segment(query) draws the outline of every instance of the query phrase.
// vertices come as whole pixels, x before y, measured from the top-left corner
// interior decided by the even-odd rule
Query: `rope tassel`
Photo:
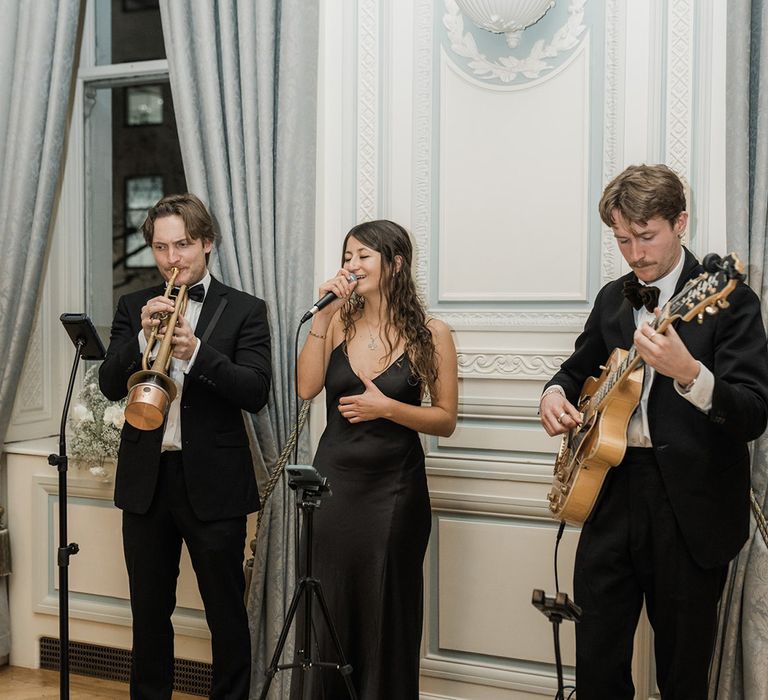
[[[8,529],[1,524],[4,513],[4,508],[0,505],[0,576],[8,576],[11,572],[11,560],[10,537]]]

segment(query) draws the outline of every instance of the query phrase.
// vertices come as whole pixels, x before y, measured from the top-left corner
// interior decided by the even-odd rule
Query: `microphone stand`
[[[71,372],[61,421],[59,439],[59,454],[49,454],[48,463],[52,466],[56,466],[58,471],[59,537],[59,546],[57,552],[57,557],[59,572],[59,620],[60,642],[60,699],[65,700],[69,699],[69,639],[68,572],[70,557],[78,553],[80,546],[76,543],[67,543],[67,481],[68,459],[66,452],[66,441],[65,428],[82,348],[86,345],[81,338],[75,341],[76,347],[75,358]]]
[[[304,574],[297,578],[295,589],[269,666],[265,672],[265,681],[258,700],[266,700],[272,682],[278,671],[300,669],[305,672],[315,668],[332,668],[338,670],[344,682],[350,699],[357,700],[357,694],[351,678],[353,667],[346,660],[337,630],[325,600],[321,582],[313,573],[313,513],[320,505],[322,494],[330,491],[330,484],[312,468],[308,467],[313,473],[309,483],[300,484],[299,479],[289,475],[288,486],[296,491],[297,505],[303,515],[306,538],[304,556]],[[321,615],[330,636],[337,658],[335,662],[314,659],[312,644],[313,614],[313,603],[316,598]],[[299,335],[302,325],[318,311],[336,298],[334,294],[328,293],[303,315],[296,329],[294,344],[294,373],[296,408],[294,458],[298,464],[299,436],[300,431],[298,381],[298,351]],[[303,649],[296,651],[296,663],[279,664],[291,627],[303,600],[304,605],[303,614],[304,627],[302,637]],[[300,557],[299,535],[297,531],[296,540],[296,556]],[[300,679],[300,695],[304,695],[304,672]],[[357,278],[350,272],[351,281]],[[290,475],[291,466],[286,467]]]
[[[60,700],[69,700],[69,600],[68,571],[70,557],[78,553],[80,546],[76,543],[68,543],[67,522],[67,481],[68,459],[66,452],[66,423],[80,359],[103,359],[105,354],[103,346],[89,318],[83,314],[63,314],[61,319],[75,346],[75,356],[70,376],[61,420],[59,438],[59,454],[52,453],[48,457],[48,463],[58,468],[59,546],[57,552],[57,560],[59,571],[59,622],[60,644]]]

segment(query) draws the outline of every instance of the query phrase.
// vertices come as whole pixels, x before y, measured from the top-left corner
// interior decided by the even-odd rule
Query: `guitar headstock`
[[[729,306],[727,298],[740,281],[745,280],[744,266],[736,254],[732,253],[723,258],[713,253],[704,257],[703,264],[705,271],[701,275],[688,281],[679,294],[672,298],[665,308],[664,313],[667,323],[677,318],[687,321],[697,317],[700,324],[706,315],[713,315]]]

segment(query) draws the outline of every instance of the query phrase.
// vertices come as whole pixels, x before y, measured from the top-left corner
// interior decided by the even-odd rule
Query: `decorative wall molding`
[[[379,198],[379,134],[380,104],[379,86],[379,0],[358,0],[357,50],[357,184],[357,223],[378,218]]]
[[[451,50],[457,55],[467,59],[473,76],[481,80],[498,80],[505,84],[509,84],[520,76],[532,81],[541,78],[542,74],[551,72],[557,65],[546,59],[551,59],[578,46],[581,36],[587,28],[583,23],[585,0],[570,0],[568,21],[557,30],[549,41],[541,40],[535,42],[528,56],[519,59],[513,55],[503,57],[497,60],[491,60],[480,52],[471,33],[464,31],[464,20],[460,9],[455,0],[444,0],[446,13],[443,17],[443,24],[451,44]]]
[[[463,377],[514,379],[548,379],[559,370],[561,364],[567,358],[567,354],[553,355],[531,352],[502,353],[462,351],[457,354],[459,373]]]
[[[53,509],[58,502],[58,480],[56,476],[38,476],[33,479],[35,494],[32,510],[34,515],[34,538],[37,545],[33,563],[32,579],[35,587],[34,612],[59,615],[58,591],[53,588],[53,570],[56,560],[53,527],[54,520]],[[69,598],[69,613],[71,618],[103,623],[129,626],[133,623],[128,600],[96,595],[84,594],[71,590]],[[92,502],[94,508],[112,508],[113,484],[93,478],[82,473],[70,477],[68,488],[68,498]],[[204,612],[185,608],[177,608],[172,617],[176,633],[192,637],[211,638],[205,619]]]
[[[485,515],[512,519],[521,518],[551,518],[551,514],[546,497],[550,487],[549,483],[541,486],[540,498],[536,499],[521,497],[479,495],[475,493],[463,493],[451,488],[444,490],[431,484],[439,477],[446,477],[447,473],[430,470],[430,502],[433,514],[471,514],[477,516]],[[473,474],[471,478],[483,478]],[[462,478],[468,478],[467,474]]]
[[[568,312],[546,311],[529,312],[513,311],[458,311],[448,312],[431,308],[428,314],[444,320],[453,330],[472,330],[476,331],[487,330],[508,330],[512,331],[537,330],[550,330],[558,332],[579,332],[583,327],[589,312]]]
[[[485,663],[473,658],[458,660],[438,652],[429,654],[421,659],[420,671],[422,676],[477,686],[479,692],[487,692],[488,686],[506,689],[505,693],[516,690],[526,693],[526,697],[552,697],[557,691],[557,676],[554,664],[540,667],[536,673],[532,673],[529,665],[511,663],[509,669],[489,662]],[[564,674],[564,682],[574,685],[575,675],[571,667],[566,667]],[[434,697],[422,694],[422,697]]]
[[[603,140],[603,187],[618,174],[619,164],[623,161],[622,144],[623,119],[621,107],[622,103],[624,64],[623,58],[624,22],[624,0],[607,0],[605,8],[605,34]],[[601,227],[601,286],[619,276],[621,269],[621,260],[611,228]]]
[[[417,251],[413,272],[417,288],[423,299],[429,304],[428,262],[430,258],[430,237],[432,217],[432,135],[433,73],[433,7],[432,0],[416,0],[414,11],[414,136],[413,207],[412,232]]]
[[[691,158],[693,85],[692,81],[694,6],[693,0],[670,0],[669,5],[667,48],[668,52],[666,64],[667,68],[666,115],[666,145],[665,162],[674,170],[690,182],[691,172]]]

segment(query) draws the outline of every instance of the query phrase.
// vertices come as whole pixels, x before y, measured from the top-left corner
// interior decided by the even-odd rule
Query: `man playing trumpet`
[[[150,209],[142,230],[162,276],[167,282],[175,272],[174,285],[187,285],[187,307],[172,329],[161,325],[174,310],[173,297],[164,295],[164,285],[124,295],[118,302],[106,358],[100,369],[100,390],[112,401],[126,397],[130,377],[142,368],[142,355],[155,328],[158,340],[172,333],[172,348],[168,375],[177,388],[164,423],[157,429],[140,429],[126,421],[121,438],[115,486],[115,504],[123,510],[123,538],[133,617],[133,663],[130,682],[132,698],[171,698],[173,685],[173,615],[182,539],[189,550],[211,632],[213,668],[211,698],[248,698],[250,675],[250,639],[244,600],[243,556],[246,533],[246,515],[260,506],[249,446],[241,411],[258,412],[267,402],[271,378],[270,341],[265,302],[222,284],[210,275],[206,262],[216,237],[210,213],[194,194],[166,196]]]

